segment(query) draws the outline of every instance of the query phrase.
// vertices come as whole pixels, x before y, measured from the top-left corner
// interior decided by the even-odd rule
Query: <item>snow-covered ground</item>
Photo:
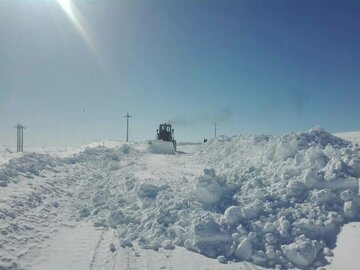
[[[352,222],[347,224],[343,227],[341,232],[338,237],[336,245],[337,245],[334,250],[334,255],[332,259],[330,259],[331,264],[325,268],[328,270],[349,269],[353,270],[360,269],[360,261],[358,257],[358,252],[360,245],[360,222]]]
[[[345,140],[351,141],[351,142],[355,143],[360,144],[360,132],[358,131],[354,131],[356,132],[351,132],[335,133],[334,135],[339,137]]]
[[[156,154],[149,151],[145,143],[126,143],[118,141],[99,141],[80,149],[68,149],[20,154],[5,152],[0,170],[0,269],[211,269],[316,268],[325,266],[331,261],[330,268],[339,265],[349,269],[350,258],[341,261],[341,247],[348,246],[349,237],[343,237],[348,229],[339,235],[336,249],[336,237],[344,224],[359,219],[359,204],[360,148],[320,129],[315,129],[305,133],[284,135],[280,137],[264,136],[252,136],[220,137],[210,140],[205,144],[179,144],[178,153],[172,155]]]
[[[79,152],[83,150],[84,147],[77,148],[73,147],[53,147],[43,146],[41,147],[27,147],[27,148],[23,150],[27,153],[35,153],[48,154],[52,156],[60,157],[64,157],[72,155]],[[23,153],[16,153],[16,147],[17,146],[13,147],[2,146],[1,148],[0,146],[0,165],[5,163],[12,159],[17,158],[23,156]]]

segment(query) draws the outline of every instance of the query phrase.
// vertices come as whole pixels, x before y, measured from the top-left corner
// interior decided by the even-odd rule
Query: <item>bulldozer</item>
[[[172,124],[163,123],[165,124],[160,124],[158,130],[157,128],[157,133],[156,140],[148,141],[149,148],[151,152],[156,153],[166,153],[164,154],[174,153],[176,150],[176,141],[174,137],[174,130],[171,125]]]

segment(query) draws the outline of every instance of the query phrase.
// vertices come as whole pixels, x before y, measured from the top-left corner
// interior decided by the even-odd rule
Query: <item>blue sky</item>
[[[99,138],[124,139],[126,123],[123,117],[128,110],[133,116],[130,120],[130,140],[153,139],[158,123],[165,121],[173,121],[177,139],[182,141],[199,140],[213,135],[213,122],[219,122],[218,133],[227,135],[263,133],[281,134],[293,131],[303,131],[319,125],[332,132],[360,130],[360,1],[237,1],[223,0],[173,1],[136,1],[104,0],[72,1],[71,14],[55,0],[0,0],[0,141],[2,145],[15,145],[15,124],[19,122],[25,125],[25,142],[29,145],[80,145]]]

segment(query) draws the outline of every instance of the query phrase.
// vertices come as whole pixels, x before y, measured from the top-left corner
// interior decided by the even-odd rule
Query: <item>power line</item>
[[[127,125],[126,138],[126,142],[128,142],[129,132],[129,118],[133,116],[129,115],[129,113],[127,113],[126,116],[123,116],[127,118]]]

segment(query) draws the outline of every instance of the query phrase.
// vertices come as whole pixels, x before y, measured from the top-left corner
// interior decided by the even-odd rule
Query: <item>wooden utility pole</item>
[[[127,118],[127,125],[126,138],[126,142],[128,142],[129,134],[129,118],[133,116],[129,115],[129,113],[127,113],[126,116],[123,116]]]

